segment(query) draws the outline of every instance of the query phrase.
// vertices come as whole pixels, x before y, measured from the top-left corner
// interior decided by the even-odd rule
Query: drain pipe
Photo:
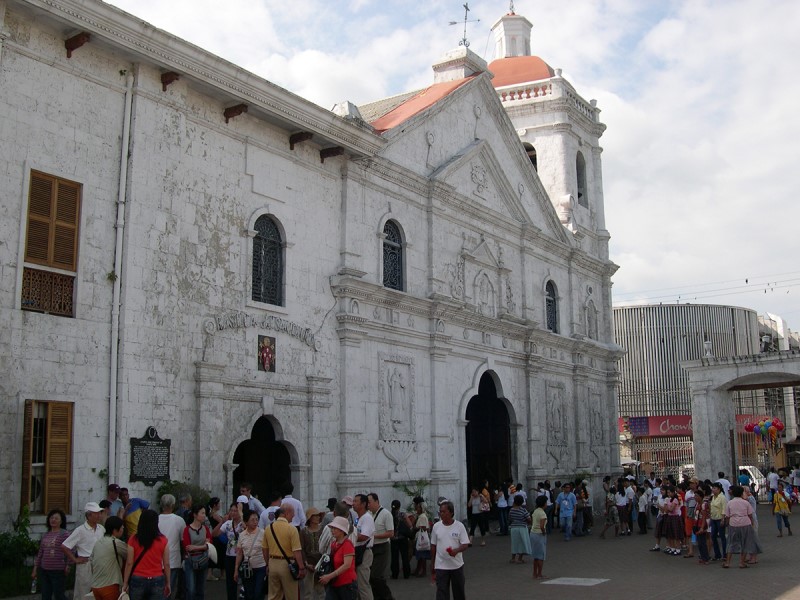
[[[119,332],[120,326],[120,311],[121,277],[124,229],[125,223],[125,208],[128,173],[128,151],[132,110],[133,83],[134,79],[133,75],[129,73],[126,78],[125,99],[122,138],[120,152],[119,183],[117,203],[117,215],[115,227],[114,281],[113,286],[111,321],[111,340],[109,386],[108,463],[108,481],[113,482],[117,481],[116,464],[116,449],[118,396],[117,392]]]

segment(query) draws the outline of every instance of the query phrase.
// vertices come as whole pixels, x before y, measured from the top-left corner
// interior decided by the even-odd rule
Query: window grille
[[[252,279],[252,300],[282,306],[283,302],[283,279],[284,275],[283,254],[283,241],[276,223],[270,217],[262,216],[255,223],[256,236],[253,241]]]
[[[403,274],[403,248],[402,239],[399,228],[394,222],[388,221],[384,228],[385,238],[383,244],[383,285],[388,288],[403,291],[404,287]]]
[[[548,330],[554,333],[559,333],[558,322],[558,311],[556,293],[555,287],[551,280],[546,285],[546,325]]]

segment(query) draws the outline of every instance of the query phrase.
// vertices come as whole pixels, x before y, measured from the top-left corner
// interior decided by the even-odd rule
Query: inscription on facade
[[[314,333],[310,328],[305,328],[296,323],[273,315],[255,316],[239,311],[216,316],[208,320],[204,328],[208,334],[229,329],[233,329],[253,327],[285,333],[303,342],[313,349],[318,350],[319,346]]]
[[[159,438],[155,427],[149,427],[142,438],[130,438],[130,454],[131,460],[129,482],[141,481],[148,486],[154,486],[158,481],[170,481],[170,454],[171,440]]]

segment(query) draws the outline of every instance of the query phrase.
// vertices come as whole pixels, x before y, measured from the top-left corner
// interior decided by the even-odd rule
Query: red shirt
[[[143,577],[155,577],[163,575],[162,561],[164,550],[168,544],[166,536],[160,535],[155,539],[150,547],[145,551],[139,543],[136,534],[128,540],[128,545],[133,548],[133,561],[135,562],[144,551],[145,553],[142,558],[136,566],[132,575]]]
[[[332,580],[330,584],[334,587],[338,587],[349,584],[357,580],[355,560],[355,550],[351,541],[347,538],[339,545],[334,539],[331,546],[331,552],[334,571],[343,565],[345,556],[352,555],[353,559],[351,563],[350,568]]]

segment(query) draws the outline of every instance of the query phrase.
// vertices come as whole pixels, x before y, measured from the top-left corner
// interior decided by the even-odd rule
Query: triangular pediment
[[[575,242],[562,224],[550,199],[530,162],[517,133],[497,96],[486,73],[463,84],[424,110],[382,135],[389,142],[380,154],[397,165],[429,179],[443,192],[471,205],[469,210],[496,215],[505,220],[531,226],[546,236],[568,245]]]
[[[430,179],[450,185],[457,194],[484,205],[486,209],[496,211],[519,222],[531,222],[525,206],[520,202],[520,191],[514,189],[506,176],[494,151],[486,140],[477,140],[456,154],[447,162],[431,174]]]
[[[465,257],[469,257],[472,261],[489,267],[493,269],[499,269],[503,268],[502,261],[498,259],[498,258],[483,235],[482,235],[477,246],[471,249],[465,247],[463,251]]]

